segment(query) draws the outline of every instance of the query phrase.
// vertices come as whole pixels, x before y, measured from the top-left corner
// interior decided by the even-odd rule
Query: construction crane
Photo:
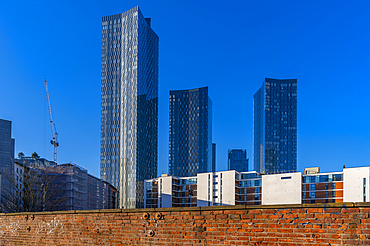
[[[57,148],[59,145],[58,141],[57,140],[58,134],[56,130],[55,123],[53,122],[51,106],[48,89],[47,82],[46,78],[44,81],[46,93],[47,98],[49,115],[51,128],[52,136],[53,139],[50,141],[53,146],[53,162],[57,163]]]

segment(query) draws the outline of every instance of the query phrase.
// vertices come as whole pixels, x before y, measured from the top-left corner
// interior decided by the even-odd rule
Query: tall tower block
[[[254,94],[253,103],[253,160],[254,170],[258,172],[273,173],[280,172],[293,171],[297,171],[297,79],[276,79],[266,78],[258,91]]]
[[[208,172],[212,171],[212,102],[208,95],[208,87],[203,87],[189,90],[182,90],[170,91],[169,130],[169,171],[170,175],[181,177],[192,176],[196,176],[197,173]]]
[[[152,29],[150,18],[145,18],[137,6],[121,14],[106,16],[102,18],[102,49],[101,94],[101,152],[100,156],[101,178],[115,186],[120,191],[120,208],[143,208],[144,190],[144,180],[153,178],[157,176],[158,128],[158,48],[159,38]]]

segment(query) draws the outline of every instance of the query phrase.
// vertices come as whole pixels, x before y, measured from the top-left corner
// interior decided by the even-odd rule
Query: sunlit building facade
[[[297,170],[297,79],[276,79],[266,78],[258,91],[254,94],[253,103],[253,162],[254,170],[258,172],[272,173],[289,171],[293,171]]]
[[[188,90],[180,90],[170,91],[169,114],[169,171],[170,175],[182,177],[198,175],[196,173],[209,172],[212,170],[212,102],[208,95],[208,87],[204,87]]]
[[[308,175],[304,175],[302,182],[302,203],[330,203],[343,202],[343,172],[337,172],[335,173],[320,173]]]
[[[319,171],[313,172],[287,172],[276,174],[260,174],[254,171],[246,172],[238,172],[234,170],[217,172],[199,173],[195,176],[187,177],[182,177],[170,176],[166,174],[154,179],[145,180],[145,208],[182,207],[232,205],[272,205],[295,204],[333,203],[354,202],[370,202],[370,166],[360,167],[344,168],[343,171],[319,173]]]
[[[137,6],[121,14],[106,16],[102,20],[102,39],[101,118],[101,152],[100,156],[101,170],[101,178],[119,189],[120,195],[119,200],[121,208],[138,208],[143,207],[144,192],[143,191],[144,179],[156,177],[157,173],[158,129],[158,48],[159,38],[152,29],[150,18],[145,18]]]
[[[233,170],[229,171],[199,173],[195,176],[187,177],[179,177],[166,175],[145,181],[145,208],[180,207],[196,207],[226,205],[261,205],[261,176],[256,172],[237,172]]]

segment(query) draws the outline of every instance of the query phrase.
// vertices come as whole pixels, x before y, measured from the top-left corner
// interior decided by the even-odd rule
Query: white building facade
[[[155,179],[145,180],[144,205],[145,208],[178,207],[194,207],[243,204],[248,205],[257,205],[261,204],[261,176],[256,172],[244,172],[240,173],[232,170],[228,171],[202,173],[198,173],[197,176],[189,177],[179,177],[164,175]]]
[[[370,202],[369,196],[370,192],[369,187],[370,167],[358,167],[354,168],[345,168],[340,172],[332,172],[320,173],[318,168],[312,168],[305,170],[304,174],[297,172],[262,175],[254,171],[250,172],[238,172],[234,170],[217,172],[200,173],[192,177],[179,177],[164,175],[155,179],[145,180],[145,203],[145,208],[180,207],[232,205],[266,205],[318,203],[365,202]]]

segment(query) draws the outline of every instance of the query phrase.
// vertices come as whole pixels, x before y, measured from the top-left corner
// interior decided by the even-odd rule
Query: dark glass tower
[[[212,143],[212,170],[210,171],[215,172],[216,172],[216,143]]]
[[[249,162],[247,158],[247,151],[242,149],[230,149],[232,150],[228,150],[228,170],[235,170],[239,172],[248,172],[248,166]]]
[[[275,79],[265,78],[261,88],[254,94],[253,103],[253,158],[254,170],[258,172],[264,172],[268,173],[290,171],[297,170],[297,79]]]
[[[121,14],[102,17],[102,63],[101,106],[101,178],[118,188],[120,195],[120,208],[138,208],[143,207],[143,183],[145,179],[150,179],[157,176],[158,122],[158,45],[159,39],[151,27],[151,22],[149,18],[145,18],[137,6]]]
[[[14,158],[14,154],[15,140],[11,138],[11,132],[12,122],[7,120],[0,119],[0,175],[1,173],[6,174],[1,176],[0,181],[0,191],[3,190],[7,190],[10,188],[6,189],[5,187],[10,187],[10,182],[7,178],[7,175],[11,174],[13,169]],[[1,194],[0,196],[0,203],[1,201]]]
[[[14,158],[14,139],[11,138],[11,128],[12,122],[7,120],[0,119],[0,173],[6,173],[11,171],[13,166]]]
[[[204,172],[208,172],[212,170],[212,102],[208,95],[208,87],[203,87],[195,89],[170,91],[169,128],[169,171],[170,175],[182,177],[187,176],[194,176],[198,173]]]

